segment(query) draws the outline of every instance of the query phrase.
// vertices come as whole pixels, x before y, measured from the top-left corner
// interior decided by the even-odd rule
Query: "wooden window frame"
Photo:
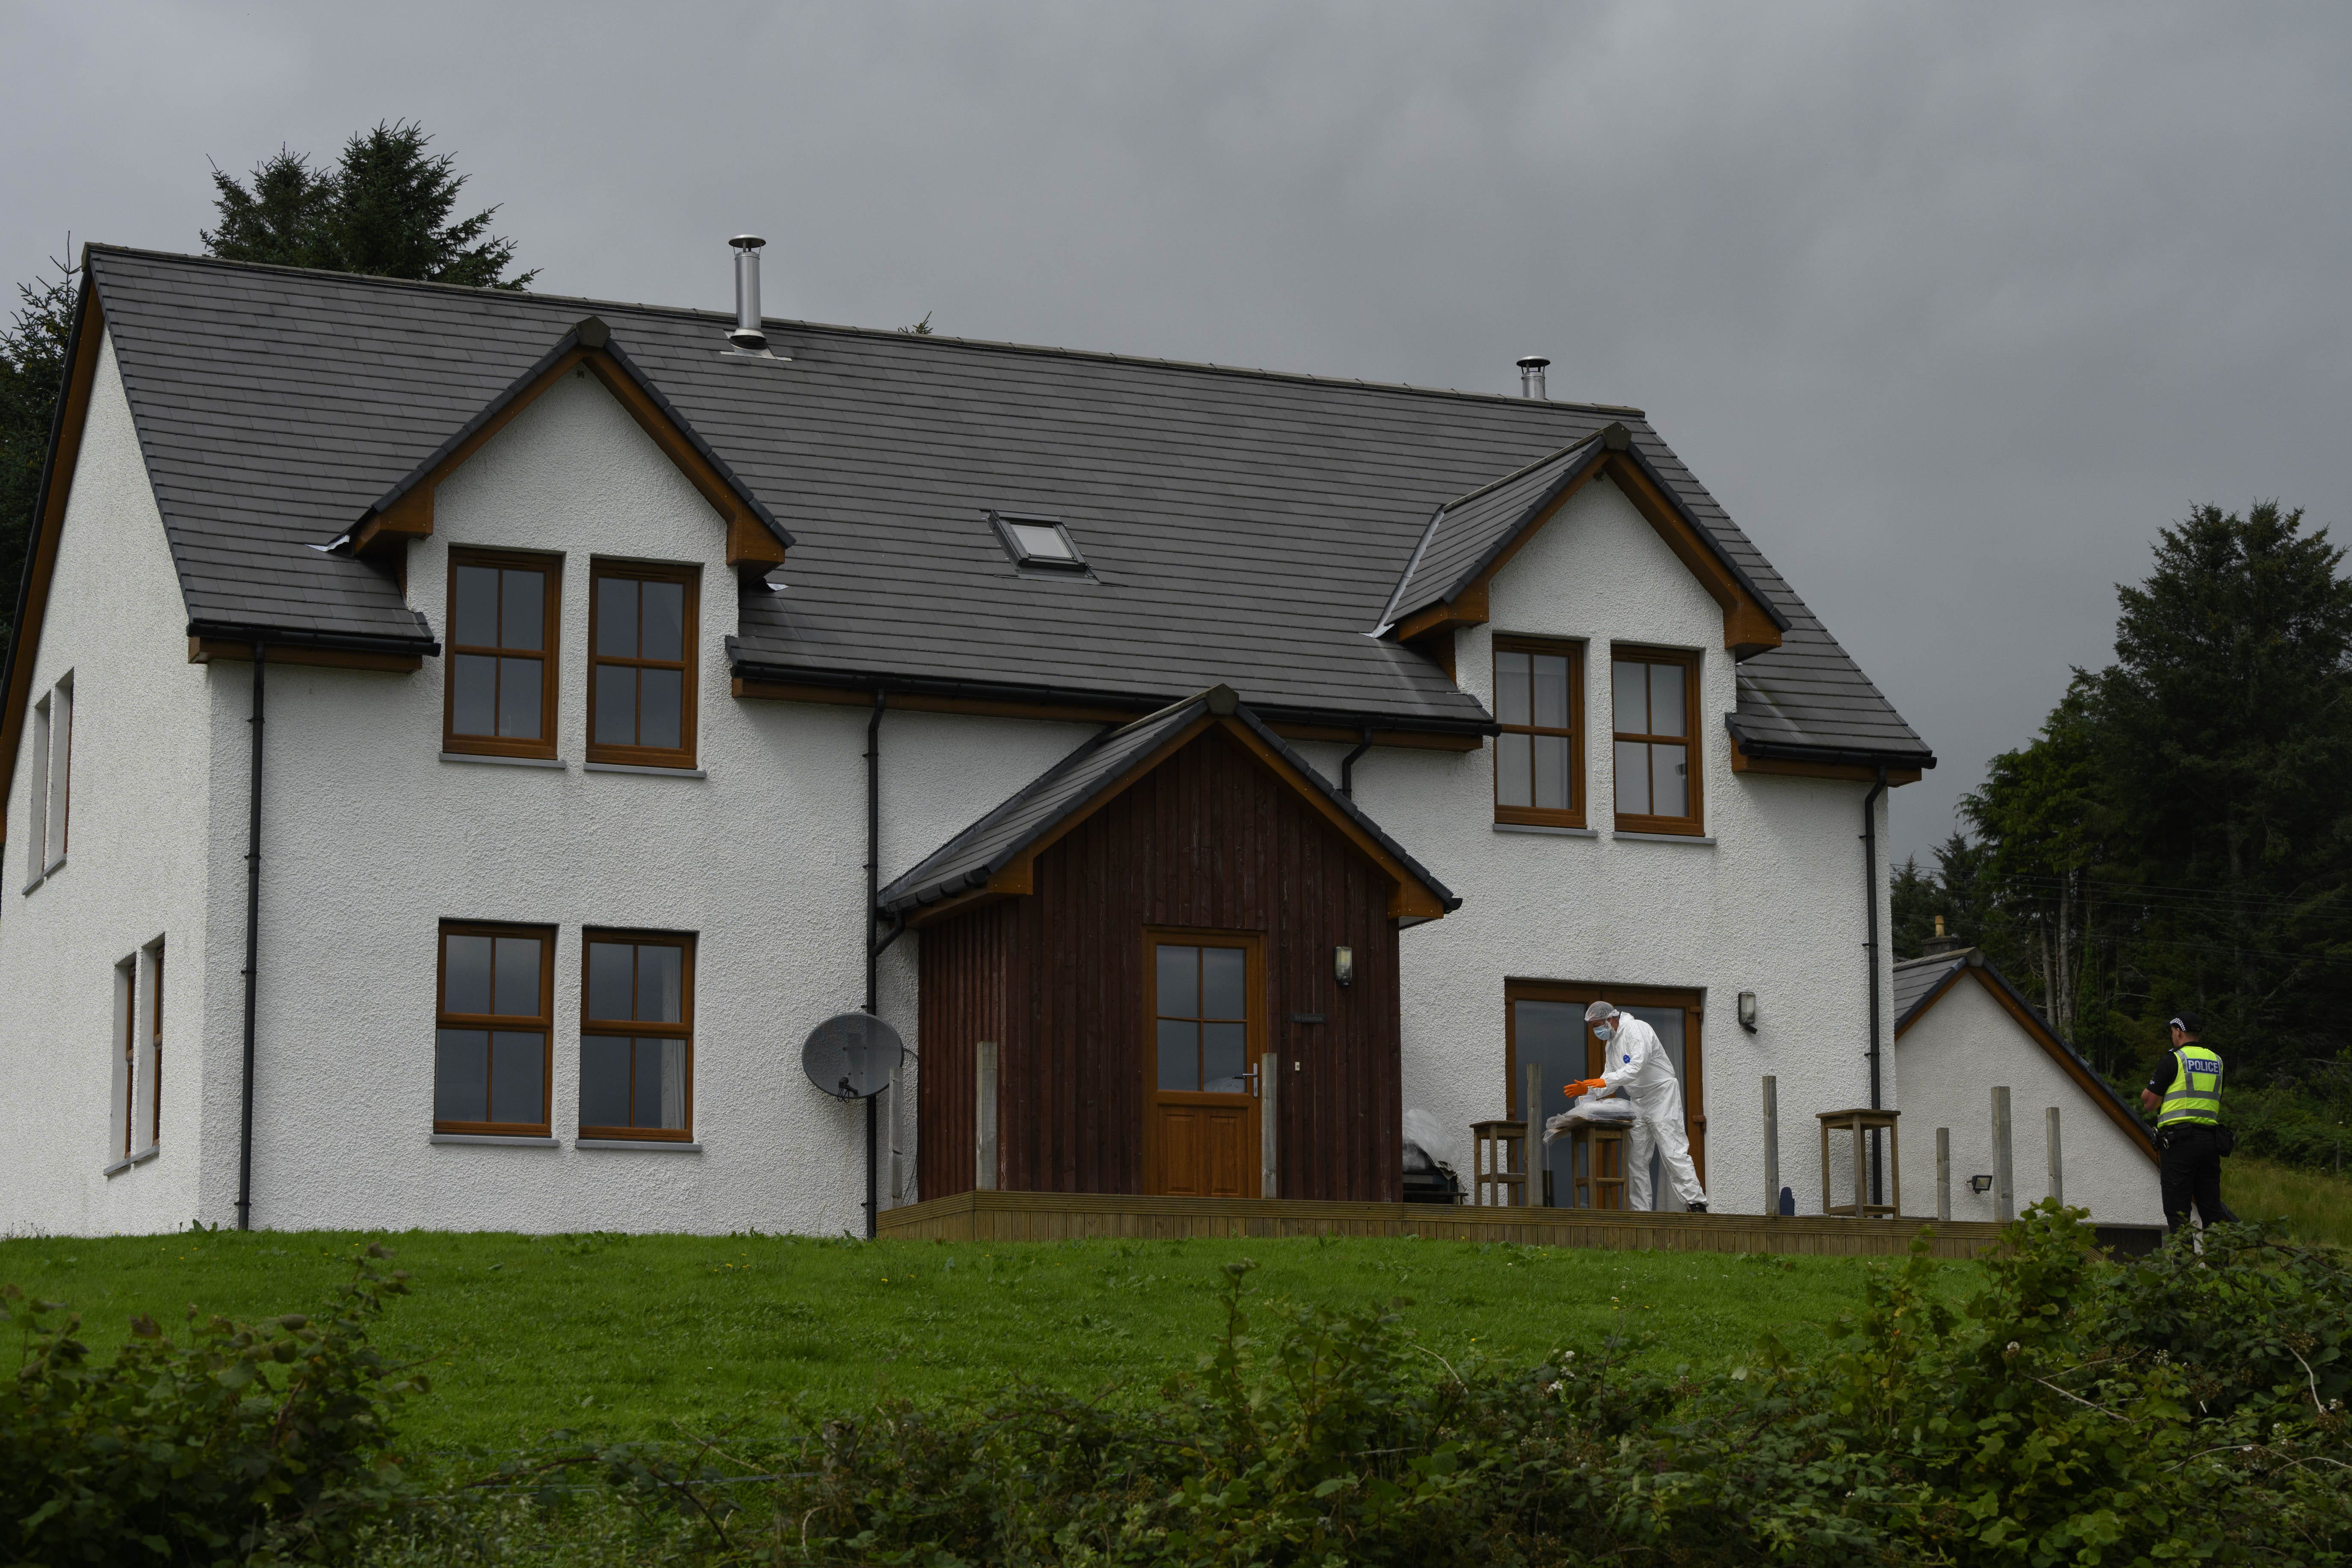
[[[1570,804],[1566,809],[1506,805],[1501,800],[1502,752],[1499,736],[1494,748],[1494,819],[1498,823],[1584,828],[1588,819],[1588,790],[1584,742],[1586,701],[1585,689],[1585,643],[1577,640],[1497,634],[1492,640],[1489,666],[1496,711],[1500,723],[1498,655],[1510,652],[1568,658],[1568,729],[1501,723],[1501,732],[1548,736],[1565,735],[1569,742],[1568,776]]]
[[[579,1123],[576,1137],[592,1142],[694,1142],[696,1052],[694,1041],[696,933],[624,928],[583,928],[581,945],[581,1029],[583,1088],[585,1042],[592,1037],[653,1037],[682,1039],[686,1047],[683,1128],[675,1129]],[[590,966],[592,947],[602,941],[676,947],[681,949],[681,1022],[675,1025],[641,1020],[596,1019],[590,1015]]]
[[[598,763],[694,770],[698,748],[698,609],[700,569],[698,565],[596,558],[592,560],[589,581],[589,622],[585,710],[585,760]],[[633,668],[681,668],[680,747],[675,749],[599,743],[595,739],[597,668],[605,663]],[[668,661],[600,656],[598,649],[599,583],[607,578],[683,584],[681,661]]]
[[[140,1005],[142,991],[139,983],[140,955],[136,952],[115,965],[121,991],[121,1023],[120,1045],[121,1055],[121,1141],[115,1157],[127,1161],[135,1150],[138,1040],[140,1036]]]
[[[1685,1014],[1684,1094],[1686,1134],[1695,1168],[1703,1188],[1706,1184],[1705,1053],[1703,1037],[1705,991],[1692,988],[1601,984],[1511,977],[1506,981],[1506,1103],[1513,1119],[1521,1116],[1517,1098],[1522,1090],[1517,1049],[1517,1002],[1527,1000],[1589,1006],[1593,1001],[1604,999],[1620,1007],[1680,1008]],[[1601,1059],[1602,1048],[1587,1026],[1587,1076],[1598,1076],[1605,1064]],[[1559,1108],[1565,1110],[1568,1103],[1563,1098]]]
[[[164,968],[167,943],[160,939],[149,949],[147,1016],[150,1033],[149,1090],[151,1104],[150,1147],[160,1147],[161,1070],[163,1055],[163,1025]]]
[[[1620,643],[1610,648],[1611,762],[1612,807],[1616,830],[1696,837],[1705,836],[1699,721],[1699,681],[1703,670],[1702,655],[1692,650]],[[1689,812],[1684,816],[1668,816],[1615,812],[1616,773],[1615,743],[1621,741],[1683,745],[1685,752],[1685,780]],[[1677,736],[1618,731],[1616,727],[1614,665],[1622,660],[1650,665],[1676,664],[1685,668],[1685,735]]]
[[[557,756],[558,689],[561,672],[560,616],[563,559],[562,555],[453,546],[448,552],[446,631],[443,750],[453,753],[550,759]],[[454,728],[456,679],[460,654],[503,658],[538,657],[541,664],[541,737],[535,741],[457,733]],[[457,643],[457,595],[460,566],[540,571],[545,578],[541,648],[535,652]]]
[[[1146,926],[1139,945],[1141,1005],[1138,1034],[1142,1120],[1140,1184],[1148,1194],[1159,1191],[1160,1162],[1157,1102],[1162,1094],[1205,1103],[1224,1103],[1232,1096],[1161,1089],[1158,1087],[1157,1002],[1157,948],[1163,944],[1241,948],[1245,953],[1244,984],[1247,999],[1245,1071],[1259,1118],[1265,1114],[1264,1086],[1258,1078],[1268,1044],[1265,932],[1179,927]]]
[[[444,920],[436,928],[435,1019],[436,1054],[438,1031],[445,1029],[477,1029],[520,1033],[535,1027],[543,1034],[541,1116],[536,1123],[443,1121],[436,1114],[432,1126],[435,1133],[529,1137],[551,1136],[552,1063],[554,1038],[552,1003],[558,932],[554,926]],[[455,1014],[445,1011],[446,939],[451,936],[532,937],[541,941],[540,1014],[534,1018],[522,1016]]]

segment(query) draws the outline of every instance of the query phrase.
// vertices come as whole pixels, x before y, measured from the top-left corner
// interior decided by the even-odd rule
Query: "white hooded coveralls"
[[[1706,1201],[1689,1153],[1683,1099],[1671,1058],[1651,1026],[1622,1012],[1609,1020],[1614,1031],[1604,1046],[1606,1067],[1601,1075],[1602,1090],[1622,1089],[1638,1111],[1628,1140],[1626,1200],[1630,1209],[1647,1212],[1653,1205],[1650,1169],[1653,1148],[1656,1150],[1666,1184],[1681,1206]]]

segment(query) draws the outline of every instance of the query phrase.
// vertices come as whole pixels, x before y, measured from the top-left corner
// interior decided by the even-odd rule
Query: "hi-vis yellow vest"
[[[2217,1123],[2220,1118],[2222,1062],[2215,1053],[2199,1045],[2190,1044],[2176,1049],[2177,1075],[2162,1099],[2158,1125],[2179,1123]]]

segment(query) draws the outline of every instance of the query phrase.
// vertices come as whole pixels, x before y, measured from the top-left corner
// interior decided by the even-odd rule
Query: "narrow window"
[[[119,1075],[121,1134],[116,1152],[118,1158],[128,1159],[133,1149],[137,1092],[137,1051],[141,1027],[136,981],[137,961],[135,954],[117,966],[118,992],[121,998],[121,1059]]]
[[[689,936],[592,931],[585,935],[579,1135],[585,1139],[691,1140],[692,940]]]
[[[152,950],[146,1007],[150,1039],[148,1093],[151,1104],[150,1146],[160,1144],[161,1088],[163,1054],[163,989],[165,944],[159,941]]]
[[[47,867],[48,777],[51,732],[50,699],[46,694],[35,703],[32,746],[27,787],[29,818],[28,822],[26,885],[27,892],[42,879]]]
[[[448,923],[441,927],[435,1087],[435,1131],[538,1136],[548,1135],[553,932],[544,928]]]
[[[69,814],[69,776],[73,733],[73,682],[69,675],[58,682],[52,694],[48,768],[45,872],[63,863],[67,853]]]
[[[1495,816],[1497,822],[1580,827],[1586,826],[1581,737],[1583,656],[1580,644],[1497,637],[1495,656],[1495,713],[1502,728],[1496,743]]]
[[[1696,835],[1701,831],[1701,802],[1691,744],[1696,706],[1697,660],[1691,655],[1664,651],[1617,649],[1612,656],[1612,679],[1616,826],[1622,830]]]
[[[602,562],[593,565],[591,641],[591,727],[587,760],[604,763],[685,768],[695,767],[695,658],[698,576],[694,569]]]
[[[444,749],[451,752],[551,758],[555,754],[556,685],[549,659],[557,639],[561,563],[547,557],[452,550]]]

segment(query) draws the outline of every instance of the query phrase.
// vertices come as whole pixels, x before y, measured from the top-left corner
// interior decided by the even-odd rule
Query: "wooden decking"
[[[877,1226],[882,1237],[990,1242],[1053,1241],[1085,1238],[1176,1239],[1192,1237],[1397,1237],[1597,1248],[1877,1257],[1901,1254],[1924,1229],[1936,1257],[1971,1258],[1990,1247],[2003,1227],[1990,1223],[1622,1212],[1262,1199],[1214,1199],[973,1191],[882,1212]]]

